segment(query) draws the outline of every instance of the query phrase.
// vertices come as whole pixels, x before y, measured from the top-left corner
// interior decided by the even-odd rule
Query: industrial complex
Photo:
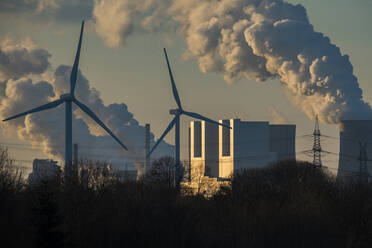
[[[256,168],[261,168],[281,160],[295,160],[296,125],[276,125],[263,121],[243,121],[239,119],[230,119],[218,121],[225,126],[218,126],[214,124],[203,121],[191,121],[189,131],[189,154],[191,181],[200,180],[201,175],[208,178],[213,178],[218,181],[223,181],[230,178],[235,172],[243,169]],[[230,128],[225,127],[230,126]]]
[[[171,109],[170,114],[174,116],[156,143],[150,148],[150,124],[146,125],[145,142],[145,153],[143,166],[136,172],[140,179],[145,174],[150,164],[150,156],[171,130],[175,128],[174,157],[174,166],[177,176],[181,166],[180,155],[180,116],[189,116],[195,120],[190,123],[189,132],[189,174],[191,179],[202,177],[211,178],[218,181],[228,180],[235,172],[246,169],[255,168],[261,168],[282,160],[296,160],[296,126],[271,124],[265,121],[243,121],[239,119],[231,119],[215,121],[198,113],[186,111],[183,107],[179,96],[166,50],[164,47],[164,53],[172,89],[173,97],[177,105],[177,109]],[[371,170],[369,166],[372,155],[372,120],[345,120],[340,122],[340,144],[338,176],[341,180],[357,179],[368,183]],[[84,28],[84,20],[81,26],[79,42],[70,77],[70,92],[62,95],[57,100],[7,118],[2,121],[8,121],[34,113],[57,107],[62,104],[66,104],[65,127],[65,173],[73,165],[72,156],[72,102],[109,134],[124,150],[129,150],[104,123],[85,105],[75,98],[75,91],[78,75],[78,68]],[[35,160],[33,167],[33,172],[30,176],[30,181],[38,181],[42,175],[50,176],[56,174],[58,169],[55,161],[47,160]],[[319,128],[318,117],[316,116],[315,121],[313,154],[313,164],[317,167],[322,167],[321,153],[323,152],[320,143],[321,134]]]

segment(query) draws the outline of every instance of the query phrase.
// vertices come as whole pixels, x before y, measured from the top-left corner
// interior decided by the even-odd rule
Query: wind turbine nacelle
[[[66,94],[64,94],[60,96],[60,99],[66,101],[73,101],[74,100],[74,96],[72,94],[68,93]]]
[[[181,111],[178,109],[172,109],[168,112],[172,115],[176,115],[180,113]]]

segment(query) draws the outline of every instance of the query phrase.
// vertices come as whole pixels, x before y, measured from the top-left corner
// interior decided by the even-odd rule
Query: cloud
[[[16,45],[14,45],[13,41],[8,38],[3,40],[0,44],[0,82],[9,78],[15,79],[33,74],[41,74],[50,66],[49,59],[51,56],[46,50],[37,48],[30,40],[31,39],[26,39]]]
[[[28,20],[41,20],[43,21],[48,20],[71,21],[78,21],[91,19],[93,7],[93,0],[0,0],[0,13],[4,16],[13,16],[16,14],[18,19],[24,18]]]
[[[138,0],[134,1],[130,0],[95,0],[94,2],[93,17],[96,31],[104,40],[109,47],[114,47],[124,45],[128,37],[135,31],[157,31],[166,29],[172,29],[172,25],[168,22],[167,23],[168,18],[164,16],[164,10],[167,6],[168,2],[167,0]]]

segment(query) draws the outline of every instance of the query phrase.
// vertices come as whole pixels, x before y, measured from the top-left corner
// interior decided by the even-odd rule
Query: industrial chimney
[[[361,166],[368,168],[365,172],[369,174],[369,179],[372,174],[371,164],[372,154],[372,120],[344,120],[339,124],[340,132],[340,147],[339,162],[338,173],[337,178],[343,181],[357,180],[363,175],[360,175],[361,171],[363,172],[363,167],[361,170]],[[365,150],[361,152],[361,144],[367,144],[363,146]],[[366,155],[361,158],[360,153]]]

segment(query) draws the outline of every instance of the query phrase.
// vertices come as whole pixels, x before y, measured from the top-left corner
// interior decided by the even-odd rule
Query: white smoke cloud
[[[117,166],[123,165],[129,161],[134,163],[143,162],[144,158],[144,136],[145,128],[138,123],[124,103],[116,103],[105,106],[98,91],[90,87],[88,80],[79,72],[76,89],[76,98],[91,108],[99,117],[130,150],[126,153],[107,133],[84,113],[74,106],[73,111],[73,142],[79,144],[79,154],[90,159],[109,162]],[[56,70],[50,81],[43,81],[35,82],[24,75],[40,76],[47,68],[36,70],[13,70],[12,73],[3,74],[6,79],[0,83],[0,118],[5,118],[44,104],[69,91],[69,79],[72,67],[61,65]],[[41,147],[44,153],[53,158],[64,159],[64,127],[65,119],[64,104],[57,108],[33,114],[6,122],[1,125],[2,132],[9,135],[16,133],[18,137],[31,143],[37,147]],[[31,51],[23,48],[12,50],[15,54],[20,49],[29,60],[9,60],[8,68],[29,68],[30,61],[39,64],[40,56],[34,51],[51,56],[45,50],[34,47]],[[173,147],[162,141],[154,157],[171,154]],[[154,144],[154,135],[151,133],[151,143]],[[2,61],[0,59],[0,68],[3,68]],[[1,46],[1,50],[9,51]],[[48,59],[45,63],[49,65]]]
[[[93,7],[93,0],[0,0],[0,20],[4,20],[9,21],[9,19],[23,20],[29,22],[36,23],[41,21],[43,24],[48,23],[49,26],[54,20],[71,22],[72,21],[78,21],[91,19]]]
[[[161,29],[161,27],[165,25],[165,21],[162,14],[164,9],[167,5],[168,1],[166,0],[159,1],[153,0],[138,0],[134,1],[130,0],[94,0],[93,18],[95,19],[95,27],[96,31],[105,41],[108,46],[113,47],[125,44],[127,37],[135,30],[150,30],[155,31]]]
[[[41,74],[50,66],[49,59],[51,55],[45,50],[37,48],[35,44],[28,38],[16,44],[13,40],[8,37],[0,41],[0,81],[4,81],[8,78],[12,78],[14,79],[18,78],[32,74]]]
[[[138,1],[104,0],[95,0],[94,15],[97,31],[106,41],[108,45],[113,46],[123,45],[130,34],[136,18],[143,18],[143,14],[154,18],[161,15],[163,22],[167,16],[169,22],[176,22],[180,33],[185,36],[188,48],[184,56],[188,58],[197,58],[200,69],[204,74],[213,71],[221,72],[228,83],[244,78],[262,81],[275,77],[281,81],[289,99],[312,119],[317,113],[321,122],[328,123],[337,123],[343,119],[372,119],[372,112],[368,103],[364,102],[357,78],[353,74],[353,68],[347,55],[341,54],[340,49],[331,43],[329,39],[321,33],[314,31],[313,27],[309,22],[305,8],[301,5],[295,5],[279,0],[175,0],[171,1],[161,0]],[[103,25],[104,20],[108,22]]]

